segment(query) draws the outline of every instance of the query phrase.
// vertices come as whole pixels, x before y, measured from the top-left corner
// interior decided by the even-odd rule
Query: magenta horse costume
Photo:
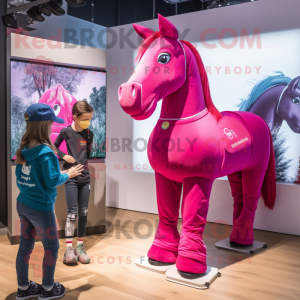
[[[39,103],[44,103],[50,105],[53,109],[56,115],[57,116],[65,120],[64,124],[53,123],[52,128],[52,132],[50,136],[53,143],[54,143],[62,128],[66,128],[68,126],[72,125],[73,121],[72,109],[74,104],[78,101],[60,84],[57,85],[47,90],[40,98]],[[66,143],[64,140],[59,149],[65,153],[68,153]]]
[[[245,112],[219,112],[213,104],[210,94],[208,80],[203,63],[197,51],[189,42],[179,41],[177,29],[165,18],[159,15],[159,31],[155,32],[139,25],[133,24],[136,31],[144,40],[139,49],[138,55],[139,63],[135,72],[128,81],[119,87],[119,102],[124,111],[137,120],[143,120],[150,117],[154,111],[159,100],[163,99],[160,118],[152,132],[148,145],[148,155],[150,163],[155,172],[157,199],[159,215],[159,224],[154,241],[148,253],[148,257],[154,260],[167,263],[176,263],[177,269],[184,272],[201,274],[207,270],[206,259],[206,248],[202,237],[205,227],[212,184],[216,178],[227,175],[231,187],[234,200],[233,227],[229,241],[243,245],[253,244],[253,223],[258,201],[262,194],[266,206],[272,210],[275,203],[276,193],[275,163],[272,140],[269,128],[263,119],[251,113]],[[182,187],[183,189],[182,216],[182,228],[181,237],[177,229]]]

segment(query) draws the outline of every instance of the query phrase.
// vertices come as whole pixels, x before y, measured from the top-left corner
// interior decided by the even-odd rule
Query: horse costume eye
[[[294,100],[292,100],[294,104],[300,104],[300,98],[298,97],[294,98],[292,99]]]
[[[170,61],[171,57],[171,55],[167,53],[161,53],[158,57],[157,61],[162,64],[166,64]]]
[[[60,112],[60,108],[61,109],[60,105],[56,104],[55,104],[53,108],[55,115],[58,116]]]

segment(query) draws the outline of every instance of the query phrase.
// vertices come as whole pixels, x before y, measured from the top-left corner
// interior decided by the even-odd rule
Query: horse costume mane
[[[222,119],[222,116],[218,109],[215,106],[212,100],[210,90],[207,74],[202,60],[197,50],[190,42],[182,40],[178,41],[186,45],[192,52],[195,57],[198,67],[202,83],[204,96],[205,100],[205,103],[208,110],[217,120],[218,121]],[[161,37],[161,33],[162,32],[158,31],[156,32],[151,32],[153,33],[148,32],[149,36],[145,35],[146,38],[143,41],[138,49],[138,53],[135,61],[139,61],[142,57],[143,55],[153,42],[160,37]]]
[[[287,77],[282,73],[283,72],[277,71],[274,76],[268,76],[254,86],[252,90],[249,94],[246,99],[241,99],[241,102],[236,106],[238,107],[240,111],[250,111],[251,108],[255,102],[264,92],[272,87],[280,85],[289,85],[293,78]],[[300,85],[297,87],[300,88]]]

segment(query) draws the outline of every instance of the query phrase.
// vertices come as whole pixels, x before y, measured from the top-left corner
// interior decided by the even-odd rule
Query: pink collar
[[[204,110],[192,116],[184,118],[175,119],[169,118],[160,118],[158,121],[159,124],[164,122],[168,122],[173,125],[177,125],[184,124],[196,121],[202,118],[208,114],[208,110],[206,107]]]

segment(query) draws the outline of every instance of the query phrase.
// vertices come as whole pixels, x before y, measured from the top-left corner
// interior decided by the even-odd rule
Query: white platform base
[[[142,256],[138,259],[134,260],[134,263],[139,267],[144,268],[151,271],[158,273],[164,274],[167,270],[175,266],[173,265],[175,264],[160,266],[156,266],[149,263],[148,258],[147,256]]]
[[[236,246],[232,246],[230,243],[230,241],[229,237],[227,238],[216,243],[215,242],[215,247],[224,249],[238,252],[248,254],[253,254],[262,250],[266,248],[267,246],[264,242],[254,241],[252,245],[243,247]]]
[[[175,266],[166,271],[166,279],[169,281],[180,284],[199,289],[205,289],[209,288],[211,284],[217,277],[221,276],[221,272],[218,272],[218,269],[213,267],[208,266],[206,271],[201,277],[193,279],[190,279],[182,277]]]

